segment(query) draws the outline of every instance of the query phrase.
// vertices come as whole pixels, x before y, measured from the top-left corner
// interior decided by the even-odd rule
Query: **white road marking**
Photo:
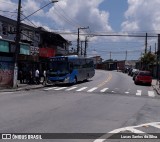
[[[153,123],[148,123],[142,124],[135,126],[130,126],[116,129],[107,133],[112,134],[120,133],[121,132],[122,133],[126,131],[131,131],[129,132],[140,134],[140,133],[144,134],[148,134],[147,133],[136,129],[137,128],[147,126],[152,126],[156,128],[160,129],[160,122],[151,122]],[[97,139],[93,142],[102,142],[106,141],[106,139],[98,138],[100,139]]]
[[[129,94],[131,92],[125,92],[125,94]]]
[[[81,87],[83,88],[77,90],[75,91],[79,91],[78,92],[86,89],[87,88],[89,87]]]
[[[152,126],[156,128],[160,129],[160,125],[156,124],[152,123],[154,124],[150,124],[150,126]]]
[[[142,91],[141,90],[137,90],[137,91],[136,95],[139,96],[141,96]]]
[[[43,89],[46,91],[58,88],[59,87],[50,87],[52,88]]]
[[[100,92],[104,92],[110,88],[105,88],[100,91]]]
[[[108,133],[118,133],[126,131],[129,131],[133,133],[145,133],[145,132],[138,130],[132,127],[124,127],[126,128],[122,128],[116,129]]]
[[[65,90],[68,91],[73,90],[77,88],[78,87],[72,87],[70,88]]]
[[[98,139],[93,142],[103,142],[107,139]]]
[[[60,90],[66,89],[68,87],[60,87],[62,88],[53,89],[57,91]]]
[[[140,133],[145,133],[145,132],[135,129],[131,127],[127,127],[129,128],[126,128],[126,130],[130,131],[130,132],[139,134]]]
[[[155,95],[153,91],[148,91],[148,96],[151,97],[155,97]]]
[[[87,91],[88,92],[92,92],[98,88],[96,87],[93,88]]]

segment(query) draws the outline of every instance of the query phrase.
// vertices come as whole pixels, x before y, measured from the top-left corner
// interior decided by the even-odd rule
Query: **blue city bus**
[[[48,66],[47,77],[47,82],[49,83],[53,83],[57,84],[66,83],[76,84],[79,81],[83,81],[93,77],[95,73],[94,64],[93,59],[89,58],[86,58],[74,56],[56,56],[58,57],[53,57],[49,58]]]

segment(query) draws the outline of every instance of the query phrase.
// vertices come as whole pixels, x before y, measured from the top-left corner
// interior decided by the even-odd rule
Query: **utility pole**
[[[148,46],[147,40],[148,34],[146,32],[145,43],[145,53],[147,53],[147,44]]]
[[[14,68],[13,83],[13,88],[17,88],[17,82],[18,66],[17,64],[18,60],[18,55],[20,51],[20,46],[21,30],[21,21],[22,21],[27,18],[31,16],[45,7],[52,3],[59,2],[55,0],[52,0],[51,2],[44,6],[39,9],[26,17],[25,18],[21,20],[21,0],[19,0],[18,5],[17,21],[16,28],[16,39],[15,43],[16,45],[15,49],[14,64]]]
[[[158,85],[158,81],[159,77],[158,72],[159,67],[158,62],[158,50],[156,42],[155,44],[155,48],[156,60],[156,76],[157,80],[156,85]]]
[[[81,56],[83,55],[82,51],[83,53],[82,49],[83,51],[82,46],[84,41],[81,41]]]
[[[110,61],[111,59],[112,51],[111,53],[110,51]]]
[[[150,47],[150,54],[151,52],[151,45]]]
[[[78,32],[77,45],[77,55],[79,55],[80,48],[80,44],[79,46],[80,42],[79,33],[80,33],[80,29],[88,29],[90,27],[80,27],[79,29],[78,27]]]
[[[143,53],[141,51],[141,71],[143,68],[143,64],[142,59]]]
[[[14,69],[13,84],[13,88],[16,88],[17,86],[17,81],[18,67],[17,63],[18,59],[18,55],[20,50],[20,42],[19,44],[21,36],[20,34],[21,30],[20,29],[21,25],[20,27],[21,15],[21,0],[19,0],[18,7],[17,19],[16,30],[16,42],[15,40],[16,46],[15,50],[14,65]]]
[[[86,57],[87,53],[86,55],[87,51],[86,52],[87,48],[87,35],[85,38],[85,48],[84,53],[84,57]]]
[[[78,32],[77,45],[77,55],[79,55],[79,32],[80,28],[78,28]]]
[[[127,60],[128,52],[126,50],[125,62]]]

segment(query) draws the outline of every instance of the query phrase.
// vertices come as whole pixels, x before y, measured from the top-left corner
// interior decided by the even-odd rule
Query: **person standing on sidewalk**
[[[23,73],[21,69],[19,72],[19,76],[20,84],[24,83]]]
[[[43,83],[41,84],[46,85],[46,70],[44,70],[43,73],[43,78],[44,76]]]
[[[36,84],[39,84],[40,82],[40,80],[38,79],[40,79],[38,67],[35,72]]]

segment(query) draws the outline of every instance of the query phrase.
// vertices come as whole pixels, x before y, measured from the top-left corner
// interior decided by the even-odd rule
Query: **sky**
[[[86,37],[88,41],[87,56],[101,56],[103,60],[113,59],[114,60],[135,60],[139,59],[144,52],[145,46],[145,38],[146,32],[150,36],[157,36],[160,32],[160,0],[87,0],[83,1],[77,0],[58,0],[58,2],[49,4],[50,0],[22,0],[22,18],[29,15],[38,9],[46,5],[43,9],[31,16],[23,22],[37,27],[41,26],[48,30],[61,34],[65,39],[72,42],[70,49],[77,49],[77,38],[78,28],[85,27],[89,27],[89,29],[80,29],[80,40],[84,41]],[[18,4],[18,0],[0,0],[0,15],[6,16],[13,19],[16,19],[17,15],[16,13]],[[157,37],[147,37],[147,50],[151,49],[154,53],[157,42]],[[127,37],[126,35],[135,35],[135,37]],[[142,35],[144,37],[136,37],[138,35]],[[84,49],[84,44],[82,41],[82,46]],[[117,35],[124,35],[126,36],[115,36]]]

